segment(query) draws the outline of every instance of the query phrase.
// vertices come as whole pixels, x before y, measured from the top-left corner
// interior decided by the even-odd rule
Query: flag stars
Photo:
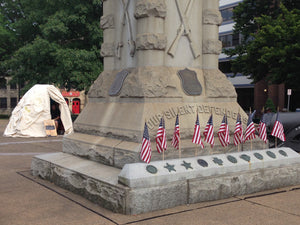
[[[169,172],[174,171],[176,172],[175,167],[174,169],[175,165],[171,165],[167,163],[166,162],[166,166],[163,167],[167,169],[168,169]]]

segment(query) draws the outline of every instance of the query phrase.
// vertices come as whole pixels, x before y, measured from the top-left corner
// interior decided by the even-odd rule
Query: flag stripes
[[[205,138],[204,141],[205,141],[210,144],[211,144],[211,147],[215,146],[214,145],[214,135],[213,124],[212,115],[211,115],[208,121],[204,131],[203,134]]]
[[[264,113],[259,124],[258,130],[259,134],[259,138],[265,142],[266,144],[267,142],[267,138],[266,125],[264,117]]]
[[[197,116],[195,124],[194,132],[192,142],[193,143],[200,145],[203,150],[204,147],[202,140],[201,142],[200,126],[198,115],[197,113]]]
[[[245,129],[244,142],[248,140],[254,139],[256,138],[255,131],[255,127],[253,122],[253,118],[256,112],[256,110],[254,110],[254,112],[250,115],[249,116],[246,131]]]
[[[234,132],[234,142],[235,146],[236,146],[241,143],[243,142],[243,130],[241,121],[241,117],[239,113],[238,114],[236,124]]]
[[[227,116],[225,114],[224,116],[218,132],[219,139],[222,146],[224,147],[228,146],[230,142],[229,133],[229,129],[227,120]]]
[[[167,149],[166,136],[165,127],[165,123],[163,118],[161,118],[161,119],[158,130],[157,129],[156,142],[156,147],[158,152],[161,153]]]
[[[145,123],[144,131],[143,135],[141,151],[140,155],[142,160],[146,162],[146,163],[150,163],[151,157],[151,146],[148,130],[147,124]]]
[[[179,118],[177,113],[175,125],[174,132],[171,144],[174,148],[179,149],[180,136],[179,123]]]
[[[284,132],[284,129],[282,124],[280,120],[279,119],[279,113],[277,112],[276,120],[272,130],[271,135],[276,137],[283,141],[283,142],[287,140],[286,139]]]

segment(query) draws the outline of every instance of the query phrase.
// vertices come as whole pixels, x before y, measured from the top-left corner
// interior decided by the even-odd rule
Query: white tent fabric
[[[61,94],[59,90],[52,85],[45,85],[37,84],[27,91],[13,111],[8,124],[4,132],[4,136],[17,137],[45,137],[46,135],[44,124],[44,121],[51,119],[50,108],[50,98],[52,98],[55,102],[59,103],[59,107],[61,115],[61,120],[65,129],[65,134],[69,134],[73,132],[73,127],[70,112],[65,100]]]

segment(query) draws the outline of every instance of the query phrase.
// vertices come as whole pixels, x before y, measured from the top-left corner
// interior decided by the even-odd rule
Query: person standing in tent
[[[62,125],[62,122],[60,116],[59,104],[51,99],[51,119],[55,121],[55,123],[56,129],[58,134],[62,134],[63,133],[63,129],[61,129]]]

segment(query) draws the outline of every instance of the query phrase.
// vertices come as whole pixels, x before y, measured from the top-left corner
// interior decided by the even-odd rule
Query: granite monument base
[[[154,161],[149,164],[141,163],[126,164],[122,170],[69,154],[65,153],[54,153],[35,156],[31,166],[33,175],[49,180],[62,187],[75,193],[79,194],[103,207],[122,214],[137,214],[174,207],[180,205],[227,198],[234,196],[249,194],[262,191],[300,184],[300,155],[288,148],[259,150],[239,152],[160,161]]]

